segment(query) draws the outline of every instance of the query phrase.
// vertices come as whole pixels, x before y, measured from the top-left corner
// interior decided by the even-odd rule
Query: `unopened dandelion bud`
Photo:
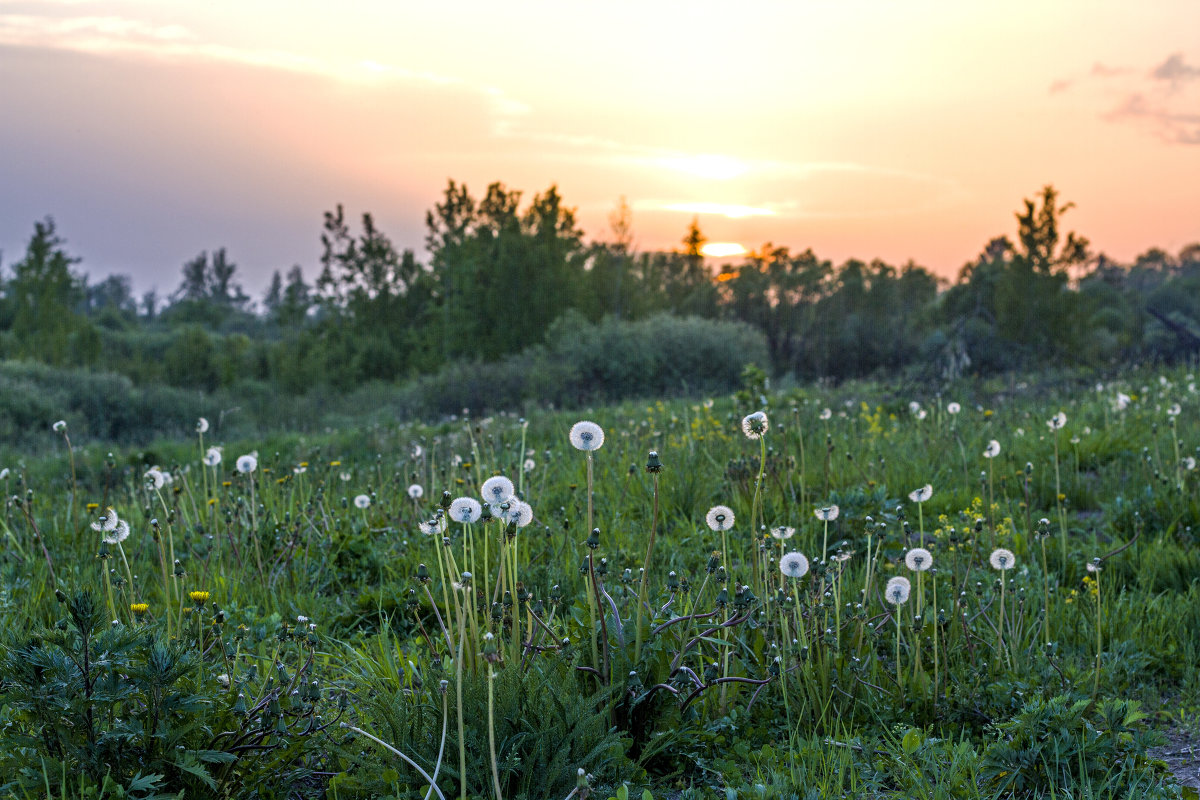
[[[600,541],[599,543],[600,528],[593,528],[586,540],[585,545],[592,550],[598,549]]]

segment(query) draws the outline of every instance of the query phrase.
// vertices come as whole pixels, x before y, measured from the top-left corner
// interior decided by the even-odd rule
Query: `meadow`
[[[49,419],[29,451],[4,453],[0,610],[0,794],[20,798],[711,798],[1041,798],[1196,797],[1155,754],[1168,735],[1193,736],[1200,695],[1200,403],[1194,365],[1095,377],[1059,373],[899,388],[866,382],[774,388],[752,368],[739,392],[709,398],[632,402],[571,412],[448,416],[435,424],[382,422],[224,440],[214,409],[189,438],[164,438],[142,448],[71,441],[72,426]]]

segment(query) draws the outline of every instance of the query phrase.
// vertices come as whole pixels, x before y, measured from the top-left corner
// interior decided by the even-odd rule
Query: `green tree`
[[[49,217],[37,223],[23,259],[13,264],[13,274],[5,287],[5,302],[15,345],[15,355],[39,360],[56,365],[85,362],[81,359],[97,357],[96,349],[91,345],[82,353],[72,348],[73,336],[90,324],[76,311],[85,299],[85,281],[71,270],[80,258],[68,255],[64,248],[65,242],[57,233],[53,219]]]

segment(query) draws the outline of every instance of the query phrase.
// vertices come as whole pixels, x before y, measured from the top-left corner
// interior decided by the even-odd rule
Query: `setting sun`
[[[708,257],[720,258],[744,255],[747,251],[742,245],[732,242],[713,242],[705,245],[701,248],[702,254]]]

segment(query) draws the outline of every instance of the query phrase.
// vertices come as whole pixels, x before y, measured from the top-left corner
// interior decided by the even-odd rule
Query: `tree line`
[[[258,304],[242,290],[236,265],[222,247],[182,264],[180,285],[166,297],[153,290],[135,298],[128,276],[113,275],[91,284],[51,218],[37,222],[23,258],[0,268],[0,357],[122,373],[138,384],[156,383],[209,390],[253,380],[287,392],[408,380],[464,364],[494,362],[563,335],[563,319],[631,323],[663,314],[746,323],[762,333],[771,371],[803,378],[845,379],[908,370],[939,379],[1037,366],[1097,366],[1184,358],[1200,350],[1200,243],[1173,254],[1152,248],[1127,265],[1093,252],[1087,238],[1062,230],[1066,205],[1049,185],[1015,212],[1016,236],[996,236],[949,282],[912,262],[901,265],[851,259],[837,265],[811,251],[767,244],[717,272],[701,254],[706,239],[694,220],[675,251],[636,252],[631,215],[623,200],[612,214],[606,240],[588,240],[554,185],[523,204],[523,193],[494,182],[480,198],[452,179],[425,219],[425,257],[398,248],[366,212],[356,222],[339,206],[323,215],[321,268],[310,279],[299,265],[276,273]]]

